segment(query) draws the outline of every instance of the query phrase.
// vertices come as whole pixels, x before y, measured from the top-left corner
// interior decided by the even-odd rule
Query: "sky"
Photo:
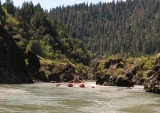
[[[77,4],[81,3],[85,3],[83,2],[90,4],[91,2],[94,3],[99,3],[100,1],[103,2],[111,2],[114,0],[11,0],[13,1],[15,6],[21,6],[22,5],[24,1],[32,1],[35,6],[37,3],[40,3],[41,5],[44,9],[48,9],[49,10],[51,8],[57,8],[55,7],[60,6],[65,5],[63,6],[73,5],[77,3]],[[2,4],[7,0],[1,0]]]

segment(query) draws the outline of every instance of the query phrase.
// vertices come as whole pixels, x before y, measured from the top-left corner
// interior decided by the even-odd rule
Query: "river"
[[[143,90],[143,86],[136,86],[130,89],[119,87],[97,86],[96,86],[94,82],[87,82],[85,83],[86,87],[84,88],[79,88],[78,85],[74,85],[74,87],[69,88],[66,83],[61,84],[60,86],[56,87],[56,83],[40,83],[32,84],[12,85],[0,85],[0,112],[33,113],[160,113],[160,95],[157,94],[147,93]],[[95,88],[90,87],[95,85]]]

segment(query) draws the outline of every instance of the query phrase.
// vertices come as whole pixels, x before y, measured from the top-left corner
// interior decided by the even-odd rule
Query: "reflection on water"
[[[159,113],[160,107],[160,95],[153,94],[151,93],[147,93],[144,91],[142,86],[134,86],[136,87],[130,89],[119,87],[96,86],[93,82],[86,82],[86,88],[79,88],[78,85],[74,85],[74,87],[70,88],[66,86],[68,85],[64,83],[57,87],[56,88],[56,84],[46,83],[31,84],[17,85],[0,85],[0,112],[24,112],[29,113],[27,112],[42,113],[49,113],[53,112],[58,113],[110,113]],[[90,87],[95,85],[95,88]]]

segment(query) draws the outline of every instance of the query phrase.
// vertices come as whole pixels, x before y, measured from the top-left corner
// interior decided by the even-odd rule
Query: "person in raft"
[[[73,83],[79,83],[79,76],[77,74],[75,77],[74,75]]]

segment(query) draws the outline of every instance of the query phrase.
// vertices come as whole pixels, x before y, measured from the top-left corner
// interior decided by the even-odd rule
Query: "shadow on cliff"
[[[0,27],[0,83],[3,84],[12,84],[29,83],[33,83],[33,82],[30,75],[29,75],[25,61],[25,52],[24,54],[16,44],[13,39],[8,33],[1,25]]]

